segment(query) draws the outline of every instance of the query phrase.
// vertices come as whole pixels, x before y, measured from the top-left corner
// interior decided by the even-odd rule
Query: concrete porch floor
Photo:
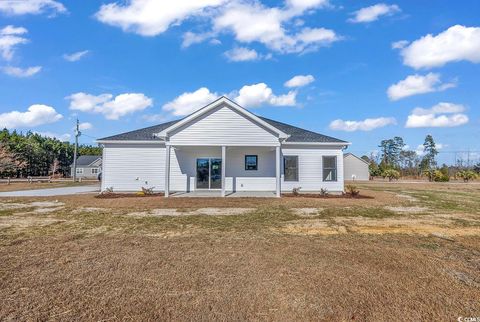
[[[231,192],[226,191],[226,197],[247,197],[270,198],[275,198],[276,196],[275,192],[271,191],[247,191]],[[171,193],[170,197],[221,197],[221,191],[215,190],[196,190],[198,191],[184,192],[177,192]]]

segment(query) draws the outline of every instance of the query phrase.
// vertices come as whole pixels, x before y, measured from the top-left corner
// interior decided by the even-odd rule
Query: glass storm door
[[[222,160],[217,158],[199,158],[196,162],[196,189],[221,189],[221,168]]]
[[[221,189],[221,164],[222,160],[220,159],[210,159],[210,169],[211,167],[210,176],[210,189]]]

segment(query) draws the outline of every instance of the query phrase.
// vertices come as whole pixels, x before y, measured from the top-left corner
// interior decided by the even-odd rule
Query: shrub
[[[142,187],[141,190],[142,188],[142,193],[145,195],[152,195],[154,193],[153,189],[154,191],[154,187],[148,188]]]
[[[295,187],[292,189],[292,193],[294,196],[298,196],[300,193],[301,187]]]
[[[325,188],[321,188],[320,191],[320,195],[325,197],[328,196],[329,193],[327,189]]]
[[[351,196],[351,197],[355,197],[359,195],[360,192],[355,185],[346,185],[345,190],[345,192]]]
[[[101,192],[102,195],[107,194],[113,194],[114,190],[114,188],[112,187],[106,187],[104,191]]]
[[[459,172],[458,171],[457,176],[463,179],[465,183],[469,181],[477,178],[478,176],[474,171],[468,170],[463,170]]]
[[[394,179],[397,180],[400,178],[400,172],[394,169],[386,169],[385,171],[384,169],[382,176],[388,178],[390,182],[391,181]]]

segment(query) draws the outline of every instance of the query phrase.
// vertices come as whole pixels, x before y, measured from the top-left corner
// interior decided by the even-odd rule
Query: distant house
[[[369,171],[369,163],[365,160],[351,153],[344,153],[344,176],[345,180],[365,181],[369,180],[370,176]]]
[[[76,178],[91,179],[97,179],[99,174],[102,172],[102,156],[90,155],[84,155],[77,158]],[[71,166],[71,176],[73,176],[73,163]]]
[[[251,191],[270,191],[280,197],[281,191],[288,192],[297,187],[301,187],[302,191],[319,191],[323,188],[331,192],[342,192],[344,188],[343,167],[343,151],[350,143],[345,141],[258,116],[240,106],[226,97],[222,97],[180,120],[170,122],[101,139],[96,142],[103,144],[103,156],[102,191],[109,187],[117,191],[137,191],[144,187],[154,187],[156,191],[164,191],[166,197],[171,192],[187,192],[199,190],[210,190],[217,191],[219,196],[226,196],[226,192]]]

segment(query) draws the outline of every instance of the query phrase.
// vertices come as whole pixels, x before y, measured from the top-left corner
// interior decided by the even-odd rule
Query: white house
[[[365,160],[351,153],[344,153],[344,180],[363,181],[368,181],[370,177],[369,167],[369,163]]]
[[[102,157],[97,155],[83,155],[77,158],[76,167],[76,177],[84,179],[97,179],[99,175],[102,171]],[[71,176],[73,176],[73,164],[69,167],[71,167]]]
[[[350,143],[334,138],[261,117],[254,114],[225,97],[222,97],[182,119],[101,139],[97,142],[103,145],[103,156],[102,191],[110,187],[115,191],[138,191],[143,187],[154,187],[154,191],[164,191],[167,198],[172,192],[190,192],[198,190],[217,190],[219,196],[241,191],[273,191],[279,198],[282,192],[288,192],[297,187],[301,187],[301,191],[319,191],[322,187],[331,192],[340,192],[344,190],[343,151]]]

